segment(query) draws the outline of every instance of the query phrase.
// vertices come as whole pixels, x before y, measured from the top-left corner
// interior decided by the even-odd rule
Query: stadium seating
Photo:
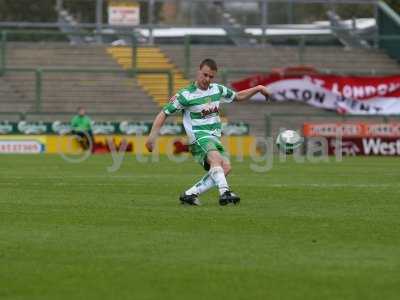
[[[124,112],[154,112],[158,110],[157,106],[151,99],[138,85],[136,80],[128,77],[126,73],[84,72],[43,72],[42,110],[47,112],[64,111],[75,111],[77,106],[82,105],[92,112],[113,112],[117,111]],[[122,70],[115,60],[105,51],[105,47],[96,45],[84,46],[75,46],[64,43],[9,43],[7,49],[7,68],[59,68],[66,69],[70,68],[95,69],[118,69]],[[35,109],[35,74],[31,72],[17,72],[9,71],[2,79],[4,92],[8,93],[3,97],[0,105],[2,110],[11,111],[31,111]]]
[[[176,66],[171,63],[169,58],[157,47],[140,47],[137,49],[136,66],[142,69],[167,69],[172,71],[174,84],[173,89],[176,91],[188,85],[189,81],[185,79],[183,73]],[[139,85],[161,106],[165,104],[169,98],[168,91],[168,80],[166,75],[162,74],[139,74],[137,78]],[[126,69],[130,68],[132,65],[132,48],[126,47],[111,47],[106,50],[114,57],[119,65]]]
[[[368,74],[371,70],[375,70],[380,73],[385,72],[392,73],[399,72],[400,66],[392,59],[387,56],[383,51],[377,50],[369,50],[357,49],[347,50],[343,47],[327,46],[324,47],[320,46],[306,47],[302,55],[302,60],[299,56],[299,51],[297,47],[283,46],[268,46],[264,48],[252,47],[208,46],[191,46],[191,74],[194,75],[199,63],[203,58],[210,57],[214,58],[218,63],[221,70],[225,68],[241,70],[242,74],[232,74],[228,79],[232,81],[243,78],[246,74],[245,70],[249,70],[248,75],[254,74],[253,70],[258,70],[267,72],[274,68],[279,68],[297,65],[301,64],[308,65],[321,69],[326,69],[334,73],[353,73],[358,72]],[[184,49],[180,46],[162,46],[163,51],[166,52],[173,62],[182,69],[184,68]]]

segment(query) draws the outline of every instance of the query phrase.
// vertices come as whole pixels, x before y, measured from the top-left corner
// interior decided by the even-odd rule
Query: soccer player
[[[215,61],[211,59],[205,59],[200,64],[195,81],[175,94],[156,117],[146,144],[146,148],[151,152],[153,151],[156,139],[162,126],[168,116],[179,111],[183,113],[183,124],[189,140],[189,147],[192,154],[207,172],[197,183],[183,193],[179,198],[182,204],[201,205],[198,196],[216,185],[220,194],[219,201],[219,205],[235,204],[239,203],[240,198],[230,190],[226,177],[231,170],[231,166],[220,140],[221,134],[221,123],[219,115],[219,107],[221,103],[229,103],[233,101],[242,101],[247,100],[257,93],[262,93],[268,100],[269,94],[265,86],[259,85],[236,93],[230,89],[222,85],[213,82],[217,72],[217,65]]]

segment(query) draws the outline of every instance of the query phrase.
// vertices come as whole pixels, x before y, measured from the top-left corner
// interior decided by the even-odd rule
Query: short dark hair
[[[215,60],[208,58],[207,58],[203,60],[200,64],[199,68],[201,69],[204,65],[208,66],[211,70],[216,71],[218,70],[217,63],[216,64]]]

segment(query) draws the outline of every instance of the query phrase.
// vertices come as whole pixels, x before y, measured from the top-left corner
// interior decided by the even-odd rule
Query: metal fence
[[[140,13],[140,25],[162,25],[185,26],[212,25],[228,25],[229,23],[223,14],[227,14],[243,25],[253,25],[264,24],[269,25],[278,24],[307,23],[314,21],[319,21],[327,9],[332,9],[342,13],[346,18],[356,14],[360,17],[373,16],[374,6],[379,1],[375,0],[259,0],[255,1],[251,0],[246,1],[232,0],[126,0],[121,2],[126,5],[138,4]],[[119,1],[95,0],[56,0],[57,4],[49,8],[48,1],[43,1],[43,10],[54,11],[53,7],[59,12],[65,10],[71,13],[80,24],[87,25],[95,25],[99,29],[107,24],[108,3],[114,3]],[[46,22],[57,22],[57,16],[54,12]],[[34,10],[27,3],[20,7],[27,12]],[[42,3],[35,3],[35,7],[40,6]],[[19,22],[28,20],[14,20]]]
[[[91,1],[77,0],[57,0],[56,11],[53,18],[48,19],[47,22],[37,22],[26,20],[13,20],[0,22],[0,29],[19,28],[51,28],[60,29],[66,32],[76,32],[82,30],[92,30],[98,33],[111,32],[118,33],[135,32],[150,43],[154,42],[154,31],[162,29],[168,29],[172,27],[191,28],[222,28],[230,35],[239,35],[246,34],[246,30],[260,30],[262,38],[267,29],[272,29],[278,26],[290,24],[311,24],[318,21],[314,28],[322,28],[330,26],[329,22],[323,26],[319,21],[328,20],[326,12],[331,11],[336,12],[344,19],[365,18],[377,18],[380,1],[376,0],[264,0],[252,1],[224,0],[150,0],[120,1],[124,3],[138,3],[140,11],[140,21],[135,25],[112,25],[107,22],[108,1],[102,0]],[[29,5],[25,5],[20,8],[29,11]],[[63,21],[63,16],[68,14],[67,21]],[[35,13],[30,14],[26,13],[27,18]]]

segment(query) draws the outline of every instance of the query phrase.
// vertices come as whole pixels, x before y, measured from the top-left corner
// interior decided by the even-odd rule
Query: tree
[[[55,2],[54,0],[43,0],[39,1],[23,0],[0,0],[0,20],[5,21],[28,22],[55,22],[57,19],[56,13],[54,8]]]

